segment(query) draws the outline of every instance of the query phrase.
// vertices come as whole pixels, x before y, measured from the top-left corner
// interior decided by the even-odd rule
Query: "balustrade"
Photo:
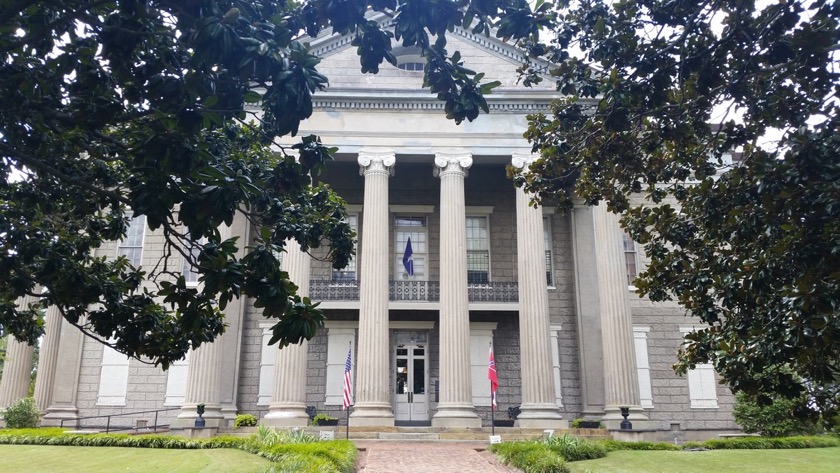
[[[438,302],[440,298],[440,281],[406,280],[391,280],[389,284],[389,301],[400,301]],[[310,297],[317,301],[359,301],[359,281],[310,280]],[[518,282],[489,282],[481,284],[468,284],[468,297],[470,302],[488,302],[511,303],[518,302]]]

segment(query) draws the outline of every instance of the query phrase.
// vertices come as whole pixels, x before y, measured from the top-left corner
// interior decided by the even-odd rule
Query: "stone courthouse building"
[[[466,65],[503,84],[487,97],[491,113],[459,126],[444,117],[443,104],[422,87],[423,61],[416,50],[395,46],[399,67],[385,65],[378,75],[362,75],[350,36],[324,35],[311,41],[312,51],[324,59],[318,69],[330,79],[329,90],[315,94],[313,117],[302,124],[300,135],[318,134],[326,145],[340,148],[335,161],[320,178],[335,188],[349,204],[349,221],[358,233],[357,256],[345,270],[333,270],[318,251],[306,255],[292,245],[282,263],[293,279],[326,313],[329,321],[310,342],[280,350],[267,346],[271,321],[264,319],[247,298],[226,307],[228,330],[217,342],[201,347],[166,372],[118,354],[87,338],[49,310],[41,349],[36,394],[45,424],[91,424],[79,417],[169,408],[159,419],[178,425],[192,425],[197,403],[205,404],[207,425],[229,425],[237,413],[253,413],[268,425],[296,426],[308,423],[307,406],[341,417],[343,371],[349,350],[352,354],[354,394],[350,425],[470,427],[489,426],[491,397],[487,371],[489,349],[494,351],[499,381],[497,418],[507,417],[507,407],[520,407],[517,426],[560,429],[576,418],[599,420],[616,429],[621,418],[618,407],[627,406],[635,428],[667,432],[736,430],[731,414],[733,397],[709,366],[699,366],[683,377],[673,373],[676,352],[693,323],[677,305],[651,302],[634,294],[631,279],[646,262],[640,248],[624,236],[616,217],[603,207],[576,206],[568,216],[529,205],[529,198],[506,177],[506,167],[525,168],[533,158],[523,135],[528,114],[547,111],[550,100],[559,96],[550,86],[530,89],[518,85],[516,72],[524,57],[511,45],[457,28],[448,37],[448,52],[460,51]],[[162,255],[162,236],[147,229],[142,217],[135,219],[127,238],[99,250],[99,255],[126,255],[137,264],[154,265]],[[0,409],[19,397],[22,373],[27,377],[32,350],[11,340],[0,392]],[[222,231],[246,240],[251,230],[241,221]]]

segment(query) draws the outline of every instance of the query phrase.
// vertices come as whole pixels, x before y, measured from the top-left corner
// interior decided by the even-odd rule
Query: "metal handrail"
[[[159,413],[180,410],[181,410],[180,406],[171,408],[152,410],[138,411],[116,414],[111,414],[95,416],[88,416],[69,419],[61,419],[60,423],[60,427],[64,427],[65,421],[70,422],[76,422],[78,427],[82,427],[79,421],[90,419],[106,419],[105,429],[105,433],[110,433],[110,431],[118,431],[135,429],[138,427],[111,427],[111,417],[123,417],[143,414],[154,413],[154,424],[151,426],[145,426],[145,428],[152,428],[156,434],[158,428],[168,427],[170,424],[158,424]],[[91,427],[100,427],[95,425]]]
[[[440,298],[440,281],[412,280],[390,280],[389,285],[389,301],[438,302]],[[479,283],[468,283],[468,298],[470,302],[491,302],[512,303],[519,302],[518,283],[511,281],[488,281]],[[352,280],[337,280],[311,279],[310,284],[310,297],[317,300],[330,301],[358,301],[360,297],[360,286],[358,281]]]

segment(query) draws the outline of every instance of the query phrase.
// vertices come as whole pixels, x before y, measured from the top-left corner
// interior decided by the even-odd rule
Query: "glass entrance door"
[[[425,344],[398,344],[395,348],[395,359],[394,372],[395,422],[427,422],[429,418],[428,397],[428,370],[427,355],[428,349]]]

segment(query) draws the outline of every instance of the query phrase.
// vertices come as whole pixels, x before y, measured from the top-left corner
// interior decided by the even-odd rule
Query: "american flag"
[[[491,391],[492,409],[495,410],[497,406],[496,394],[498,387],[498,379],[494,357],[492,346],[490,348],[488,370],[488,378],[491,384]]]
[[[351,388],[352,377],[351,373],[352,369],[352,347],[348,351],[348,355],[346,360],[344,372],[343,395],[343,409],[348,409],[351,404],[352,406],[352,386]]]

